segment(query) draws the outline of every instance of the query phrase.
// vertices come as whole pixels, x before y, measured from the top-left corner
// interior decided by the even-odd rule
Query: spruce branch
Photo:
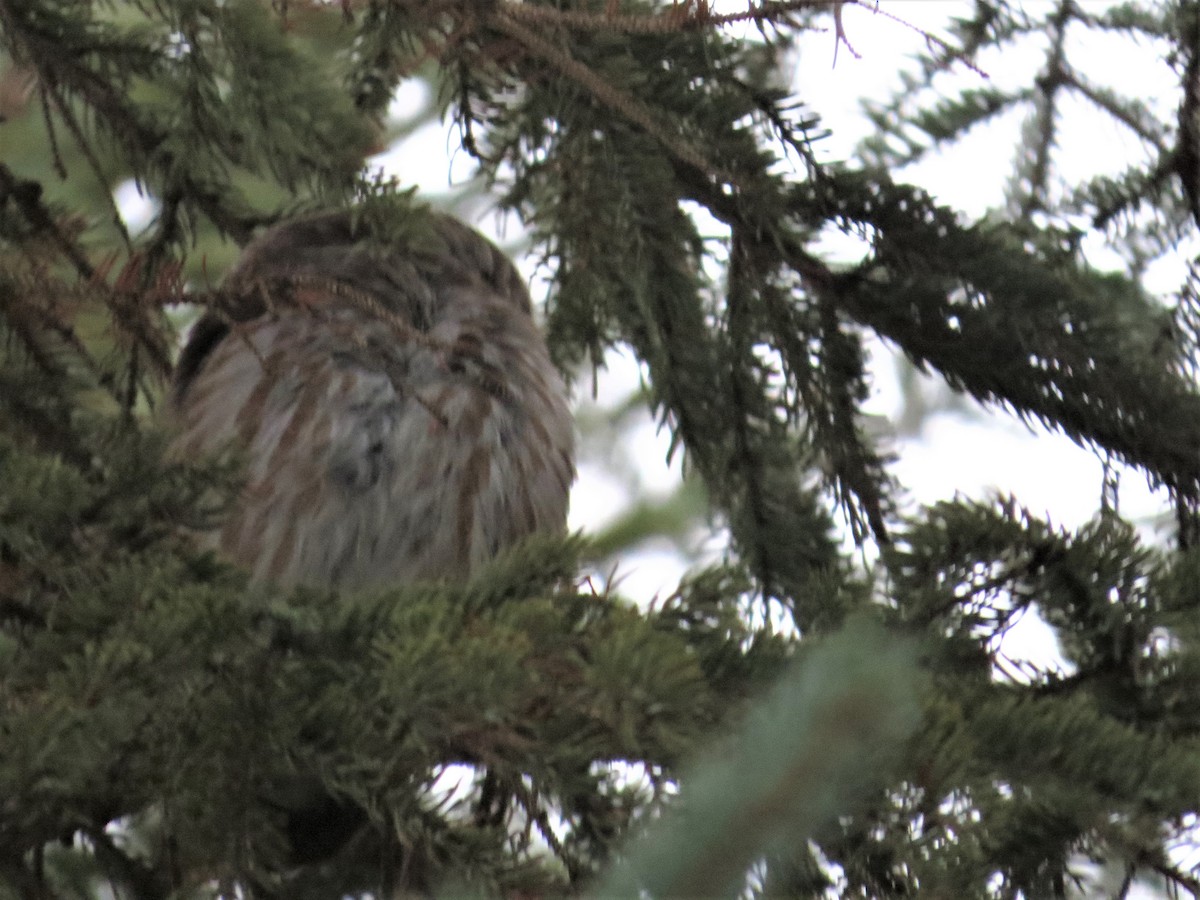
[[[832,626],[821,611],[820,589],[810,582],[837,565],[828,545],[829,524],[801,480],[807,458],[793,437],[780,428],[774,409],[778,402],[767,385],[771,375],[755,357],[753,346],[762,275],[752,253],[742,254],[744,262],[732,262],[726,308],[727,332],[712,349],[717,372],[728,366],[726,378],[708,390],[716,391],[705,400],[692,395],[695,387],[685,369],[670,379],[677,392],[666,400],[677,419],[690,457],[704,477],[716,504],[727,511],[737,547],[760,582],[762,595],[783,600],[800,627]],[[732,448],[711,439],[714,426],[733,435]],[[669,365],[692,367],[682,352]],[[721,359],[723,342],[729,341],[728,364]],[[727,403],[712,402],[727,394]],[[734,252],[741,252],[735,235]]]
[[[731,409],[738,411],[748,411],[756,407],[751,398],[757,391],[757,386],[750,384],[753,337],[746,314],[746,307],[753,299],[742,285],[741,272],[745,256],[735,235],[731,256],[730,277],[730,289],[726,304],[731,342],[731,357],[728,376],[730,381]],[[759,477],[764,467],[752,448],[751,423],[745,415],[737,415],[732,423],[735,443],[732,455],[738,468],[744,472],[748,514],[756,530],[765,532],[769,518],[765,509],[765,487]],[[760,571],[756,573],[764,585],[764,591],[770,595],[773,588],[774,572]]]
[[[886,545],[889,540],[885,517],[886,502],[882,485],[885,480],[880,459],[866,447],[857,427],[856,420],[859,405],[865,397],[864,375],[861,345],[856,337],[844,331],[840,319],[842,313],[827,291],[816,299],[822,332],[822,367],[833,373],[829,380],[833,389],[828,403],[829,427],[837,439],[833,445],[835,452],[829,464],[847,490],[842,502],[849,511],[852,531],[856,541],[861,544],[866,538],[865,522],[877,543]],[[862,508],[851,501],[851,497],[856,499]]]
[[[902,754],[903,741],[917,724],[915,693],[918,677],[912,667],[911,648],[860,617],[800,658],[772,691],[755,706],[738,732],[707,755],[686,779],[682,794],[592,892],[597,897],[739,896],[745,871],[758,855],[802,843],[849,805],[854,805],[880,786],[889,769]]]
[[[81,363],[97,385],[111,393],[117,399],[112,373],[104,369],[92,352],[80,339],[72,325],[63,318],[55,308],[66,296],[91,297],[91,289],[75,287],[49,282],[55,296],[47,296],[46,273],[34,271],[27,280],[15,280],[0,291],[0,311],[3,315],[5,328],[16,338],[29,358],[44,375],[61,386],[74,383],[69,363],[59,358],[54,341],[59,341],[71,354],[75,362]],[[20,399],[13,401],[13,409],[22,408]],[[43,428],[39,428],[44,438],[49,435]],[[34,416],[31,422],[39,420],[42,416]],[[26,416],[32,411],[27,406]]]
[[[558,9],[505,0],[497,4],[501,14],[537,25],[549,25],[579,31],[608,31],[627,34],[657,35],[682,32],[745,22],[786,22],[790,13],[821,8],[832,5],[837,10],[842,3],[858,0],[767,0],[740,12],[716,13],[705,0],[687,0],[661,12],[649,14],[622,13],[618,11],[619,3],[610,4],[610,9],[600,13],[571,9]]]
[[[41,199],[41,184],[16,177],[8,168],[0,162],[0,202],[11,198],[31,227],[31,237],[48,239],[68,261],[85,284],[75,289],[59,284],[54,285],[61,293],[100,297],[109,309],[116,327],[129,335],[132,349],[143,347],[158,376],[165,375],[171,368],[170,352],[160,327],[147,318],[155,307],[179,296],[178,268],[165,268],[153,273],[145,268],[143,255],[133,253],[111,287],[103,280],[108,270],[97,269]],[[51,297],[48,287],[24,286],[28,301],[14,294],[11,310],[24,309],[54,331],[99,378],[108,387],[111,379],[99,374],[102,368],[78,338],[72,326],[48,309],[42,309],[33,301]],[[62,297],[51,300],[61,307]],[[46,363],[45,354],[36,354]],[[33,332],[25,331],[31,339]]]
[[[988,86],[980,89],[968,89],[953,97],[943,97],[931,102],[912,114],[902,114],[893,104],[881,105],[869,102],[866,107],[867,114],[876,127],[876,133],[864,140],[861,151],[879,166],[899,167],[926,157],[930,153],[959,138],[970,129],[985,125],[1018,103],[1028,100],[1031,95],[1029,91],[1010,92]],[[919,132],[925,143],[909,135],[913,131]],[[898,150],[893,146],[898,140],[903,146]]]
[[[1027,219],[1034,213],[1046,209],[1049,202],[1047,194],[1051,167],[1051,154],[1057,140],[1058,94],[1066,82],[1068,74],[1065,56],[1065,43],[1068,25],[1074,13],[1074,0],[1060,0],[1057,10],[1050,19],[1051,38],[1044,68],[1035,81],[1036,91],[1033,100],[1033,110],[1026,124],[1025,145],[1018,150],[1019,160],[1016,172],[1019,179],[1013,186],[1015,207],[1019,218]]]
[[[642,128],[672,154],[713,178],[728,181],[732,178],[712,162],[693,143],[681,134],[673,134],[645,104],[606,81],[567,53],[513,19],[500,15],[493,20],[494,27],[519,41],[534,55],[550,63],[561,72],[581,85],[601,103]]]
[[[1175,149],[1174,171],[1178,176],[1195,222],[1200,226],[1200,10],[1193,4],[1185,3],[1180,10],[1182,28],[1179,37],[1180,50],[1185,61],[1181,82],[1183,96],[1178,115],[1177,145]]]
[[[154,870],[121,849],[107,832],[94,828],[82,829],[85,839],[93,845],[97,863],[115,883],[128,890],[131,900],[167,900],[173,893],[172,887],[164,882],[163,873]]]
[[[1123,215],[1130,215],[1140,207],[1160,197],[1166,206],[1167,181],[1176,173],[1176,152],[1169,151],[1164,154],[1147,170],[1137,170],[1126,172],[1120,179],[1097,178],[1076,193],[1072,200],[1072,205],[1079,206],[1090,204],[1092,208],[1092,227],[1098,230],[1106,229],[1114,220]]]
[[[773,268],[785,263],[798,273],[813,293],[817,310],[816,329],[820,335],[820,371],[814,371],[808,361],[811,350],[805,346],[786,354],[795,373],[808,373],[799,379],[806,415],[824,430],[819,446],[828,455],[840,496],[848,510],[857,541],[866,538],[866,526],[878,541],[887,542],[885,481],[880,460],[865,444],[855,423],[856,400],[853,392],[861,390],[862,364],[854,339],[842,332],[839,317],[837,278],[829,268],[806,251],[793,236],[781,230],[778,223],[764,221],[755,214],[755,205],[738,194],[730,196],[695,177],[698,173],[677,170],[677,175],[687,186],[687,196],[701,203],[730,226],[734,234],[731,285],[741,259],[756,259],[758,266]],[[777,324],[776,339],[786,348],[793,331],[792,316],[780,307],[786,302],[778,292],[767,290],[758,297]],[[778,248],[785,247],[789,252],[780,259]]]
[[[1124,125],[1144,142],[1152,146],[1160,158],[1169,155],[1170,149],[1165,139],[1166,130],[1162,123],[1157,122],[1147,108],[1141,102],[1124,100],[1111,91],[1093,84],[1077,71],[1067,69],[1063,74],[1062,85],[1074,90],[1104,112]]]
[[[35,235],[48,236],[84,280],[92,281],[96,273],[91,263],[77,245],[62,229],[54,216],[42,200],[43,187],[35,181],[18,178],[4,163],[0,163],[0,203],[12,200],[33,229]]]
[[[111,122],[118,134],[125,130],[145,141],[145,129],[129,109],[127,101],[121,97],[116,88],[97,73],[78,63],[74,54],[63,53],[59,40],[47,32],[41,23],[22,16],[11,0],[0,0],[0,25],[13,56],[20,63],[30,66],[36,74],[49,134],[53,143],[53,129],[50,118],[53,110],[70,133],[98,184],[106,186],[105,173],[82,124],[70,103],[70,95],[80,96],[89,106]],[[132,245],[113,198],[106,192],[114,223],[127,248]],[[65,176],[65,169],[56,150],[55,157],[60,174]]]

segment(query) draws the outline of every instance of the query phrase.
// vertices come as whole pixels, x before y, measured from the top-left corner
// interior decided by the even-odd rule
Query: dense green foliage
[[[1092,6],[979,0],[944,42],[936,39],[894,103],[869,108],[878,132],[852,161],[830,166],[813,155],[820,123],[777,77],[800,28],[841,23],[842,6],[796,0],[720,15],[706,3],[345,0],[335,3],[240,0],[0,0],[0,897],[330,897],[416,893],[669,895],[1064,897],[1089,866],[1110,875],[1120,897],[1137,881],[1200,894],[1200,881],[1173,852],[1200,816],[1200,418],[1197,267],[1166,297],[1145,287],[1147,265],[1182,253],[1200,221],[1200,7],[1195,0]],[[360,202],[402,218],[412,199],[362,168],[389,139],[389,98],[407,78],[431,80],[483,177],[527,223],[552,279],[545,315],[554,357],[569,375],[625,346],[645,365],[646,396],[730,539],[723,564],[696,572],[647,612],[577,580],[591,554],[620,555],[618,539],[529,542],[471,581],[344,595],[257,586],[189,543],[237,489],[237,460],[164,461],[160,403],[180,308],[212,301],[220,273],[255,228],[302,209]],[[1162,546],[1147,546],[1100,485],[1094,521],[1071,532],[1029,514],[1039,498],[954,501],[910,513],[858,414],[869,391],[865,341],[875,334],[959,392],[1049,428],[1168,489],[1176,526]],[[975,222],[902,181],[899,168],[1014,110],[1026,118],[1005,208]],[[1068,34],[1155,42],[1177,77],[1177,117],[1165,119],[1075,67]],[[1075,184],[1056,164],[1061,103],[1081,99],[1126,128],[1146,151],[1140,168]],[[1046,48],[1041,71],[1025,86],[939,93],[940,77],[1032,35]],[[1017,617],[1036,613],[1057,632],[1068,670],[1009,665],[999,643]],[[158,203],[151,227],[131,236],[111,196],[129,178]],[[831,229],[863,238],[863,260],[834,264],[819,249]],[[1097,272],[1080,248],[1100,234],[1128,261],[1124,271]],[[838,522],[879,561],[871,572],[842,550]],[[313,796],[334,797],[318,822],[298,823],[293,812]],[[447,794],[438,777],[473,765],[472,790]],[[700,230],[698,209],[720,225],[719,241]]]

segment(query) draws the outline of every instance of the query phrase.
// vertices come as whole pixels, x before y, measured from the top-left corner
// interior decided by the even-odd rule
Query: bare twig
[[[0,199],[11,198],[22,214],[37,233],[49,237],[83,278],[91,281],[95,276],[95,270],[80,249],[62,230],[49,210],[42,201],[42,187],[38,182],[17,178],[6,165],[0,162]]]

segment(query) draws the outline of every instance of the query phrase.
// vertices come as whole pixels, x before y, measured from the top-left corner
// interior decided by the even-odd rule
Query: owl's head
[[[400,222],[380,222],[352,211],[334,211],[299,217],[273,226],[248,245],[218,291],[217,308],[198,321],[180,358],[176,375],[176,401],[182,396],[206,356],[229,331],[231,324],[247,322],[270,313],[270,306],[290,303],[300,288],[315,288],[327,296],[352,293],[369,299],[424,333],[440,322],[459,317],[464,300],[470,304],[480,289],[530,316],[532,304],[522,276],[509,259],[489,240],[454,218],[425,209],[407,209],[393,214],[406,217]]]

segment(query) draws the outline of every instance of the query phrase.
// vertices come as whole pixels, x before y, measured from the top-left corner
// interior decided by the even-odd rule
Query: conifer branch
[[[855,338],[843,333],[840,318],[841,312],[832,296],[826,292],[817,297],[816,301],[822,329],[822,363],[834,373],[829,380],[833,387],[829,403],[830,429],[839,437],[831,466],[849,495],[843,497],[856,541],[861,544],[867,537],[863,519],[878,544],[886,545],[889,541],[888,530],[885,520],[885,500],[881,485],[884,480],[881,463],[876,456],[865,448],[855,423],[861,396],[854,396],[853,391],[862,386],[861,350]]]
[[[742,539],[756,549],[750,560],[765,595],[772,596],[778,590],[776,573],[771,565],[772,554],[763,546],[772,540],[771,517],[767,508],[767,489],[762,477],[767,466],[751,433],[751,414],[759,412],[760,405],[751,397],[758,392],[758,386],[750,383],[753,366],[753,335],[747,307],[754,301],[752,288],[745,282],[754,282],[753,277],[746,277],[745,269],[753,264],[750,249],[740,233],[734,231],[731,242],[729,288],[726,303],[726,312],[731,345],[728,375],[730,390],[731,429],[734,435],[733,466],[743,481],[745,516],[751,523],[750,534]]]
[[[34,230],[35,234],[43,234],[49,237],[85,281],[92,281],[95,276],[95,270],[80,249],[63,231],[42,201],[42,186],[36,182],[17,178],[5,164],[0,161],[0,203],[11,198]]]
[[[1174,165],[1174,170],[1180,179],[1193,219],[1200,226],[1200,12],[1194,4],[1185,4],[1181,10],[1182,28],[1180,43],[1185,62],[1182,83],[1183,100],[1180,106]]]
[[[1091,183],[1084,196],[1091,200],[1093,206],[1092,227],[1098,230],[1106,229],[1118,216],[1135,210],[1156,195],[1161,195],[1169,178],[1176,174],[1176,151],[1169,150],[1160,157],[1148,172],[1129,172],[1121,182],[1105,179],[1100,179]]]
[[[530,52],[550,63],[561,72],[581,85],[601,103],[643,129],[676,157],[712,177],[727,181],[732,179],[709,160],[694,144],[681,134],[673,134],[644,103],[617,88],[597,75],[589,68],[516,21],[502,15],[494,18],[492,24],[527,47]]]
[[[130,893],[131,900],[167,900],[173,893],[169,886],[160,883],[161,875],[120,849],[106,832],[93,828],[83,829],[84,836],[95,848],[97,864]]]
[[[39,90],[44,101],[43,106],[48,126],[52,108],[69,131],[98,183],[105,185],[104,172],[81,123],[69,103],[69,94],[75,94],[112,123],[118,136],[126,131],[144,141],[144,129],[113,86],[75,61],[74,54],[65,54],[55,39],[43,33],[38,23],[23,20],[9,0],[0,0],[0,20],[16,60],[30,66],[37,73]],[[106,193],[115,224],[126,246],[130,247],[130,240],[111,195]]]
[[[1164,128],[1154,120],[1147,109],[1140,103],[1123,103],[1111,92],[1088,82],[1081,74],[1072,70],[1066,70],[1063,74],[1063,85],[1076,91],[1096,106],[1124,125],[1142,140],[1152,145],[1160,157],[1168,155],[1170,149],[1164,139]]]
[[[793,667],[746,723],[691,774],[679,802],[660,819],[649,822],[646,835],[600,884],[593,897],[665,896],[737,896],[746,868],[763,849],[786,850],[789,843],[815,834],[836,807],[832,793],[822,792],[816,804],[796,803],[799,799],[817,796],[809,787],[817,781],[862,797],[877,786],[879,778],[900,754],[902,742],[916,725],[915,675],[907,658],[912,650],[886,636],[861,617],[825,641]],[[772,824],[786,821],[795,826],[790,832],[770,835]]]
[[[1050,22],[1052,33],[1045,67],[1037,79],[1033,113],[1029,123],[1029,142],[1033,146],[1021,148],[1026,165],[1018,168],[1028,183],[1016,185],[1018,215],[1027,220],[1033,213],[1046,209],[1051,150],[1056,141],[1058,109],[1057,96],[1066,79],[1065,46],[1067,26],[1073,14],[1074,4],[1071,0],[1060,0],[1058,8]]]
[[[606,31],[629,34],[651,35],[682,32],[745,22],[783,22],[790,13],[830,6],[837,9],[844,3],[855,3],[859,0],[766,0],[741,12],[715,13],[705,0],[685,0],[660,13],[648,14],[627,14],[613,10],[598,13],[581,10],[536,6],[511,0],[502,0],[497,4],[502,15],[539,25],[549,25],[578,31]]]

